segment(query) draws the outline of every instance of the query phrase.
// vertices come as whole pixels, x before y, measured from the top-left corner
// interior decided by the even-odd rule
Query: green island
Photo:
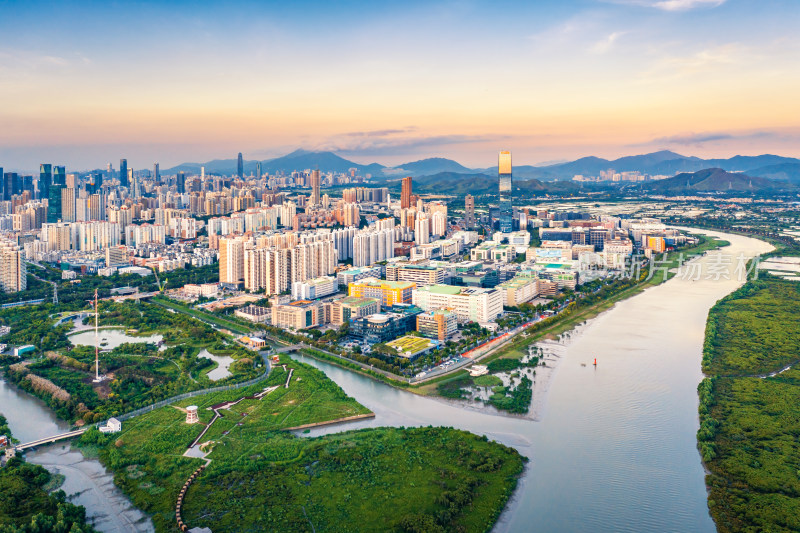
[[[486,402],[498,409],[517,414],[527,413],[532,399],[532,383],[530,376],[522,372],[525,368],[534,368],[530,374],[535,375],[535,367],[546,364],[541,359],[541,352],[530,346],[544,339],[553,339],[614,306],[618,302],[631,297],[674,276],[681,263],[706,253],[729,245],[728,241],[700,235],[698,243],[658,257],[653,263],[654,268],[651,276],[649,263],[642,267],[637,277],[615,279],[597,286],[591,285],[572,294],[573,297],[560,313],[531,325],[513,339],[491,353],[481,358],[480,363],[488,365],[489,375],[473,378],[465,369],[431,380],[421,385],[411,386],[407,389],[424,395],[436,395],[450,399],[466,399],[471,397],[470,392],[481,388],[492,393]],[[539,310],[528,304],[523,304],[520,309],[523,317],[532,317]],[[504,387],[496,381],[481,378],[499,378],[498,373],[511,378],[511,385]]]
[[[30,464],[20,457],[13,457],[0,470],[0,531],[7,533],[37,533],[41,532],[64,533],[94,533],[95,529],[86,523],[85,509],[81,506],[77,506],[66,501],[66,495],[63,490],[51,490],[58,478],[41,466]],[[0,435],[4,435],[11,440],[12,436],[5,417],[0,413]]]
[[[708,505],[719,532],[800,531],[800,369],[796,368],[800,356],[797,347],[800,343],[800,288],[797,282],[779,279],[762,273],[760,279],[748,281],[743,287],[719,301],[709,312],[703,358],[703,370],[707,377],[698,386],[700,426],[697,436],[699,448],[708,471],[706,482],[709,490]]]
[[[71,421],[89,423],[98,422],[183,393],[248,380],[263,372],[263,362],[260,356],[236,343],[231,337],[217,331],[207,324],[183,314],[171,312],[157,305],[131,302],[122,303],[102,302],[100,307],[99,325],[125,330],[132,340],[103,353],[100,359],[100,373],[110,378],[100,383],[93,383],[95,351],[92,346],[72,345],[67,336],[69,327],[63,325],[53,328],[55,318],[34,308],[36,319],[30,327],[34,332],[21,328],[20,310],[12,308],[0,314],[0,321],[10,324],[14,330],[13,335],[34,335],[41,329],[53,330],[58,339],[44,345],[48,348],[38,357],[10,365],[6,372],[7,379],[21,388],[43,399],[60,417]],[[199,357],[202,349],[213,355],[230,357],[235,361],[229,365],[229,376],[213,382],[207,373],[218,365],[210,359]],[[155,344],[135,341],[137,336],[156,335],[162,335],[164,345],[162,350]]]
[[[91,429],[77,443],[86,455],[97,456],[114,473],[115,481],[137,506],[152,516],[157,532],[177,532],[176,498],[184,483],[205,460],[182,455],[205,427],[201,424],[186,424],[185,406],[196,405],[201,423],[210,423],[216,414],[209,407],[248,397],[227,408],[217,408],[222,417],[217,417],[197,444],[210,462],[186,493],[182,509],[183,522],[191,527],[206,526],[214,530],[246,531],[256,522],[263,531],[404,531],[408,532],[489,531],[514,489],[525,460],[516,450],[462,431],[446,428],[382,428],[361,430],[314,438],[300,438],[286,429],[372,414],[347,395],[321,371],[282,355],[283,365],[276,365],[266,380],[246,388],[197,396],[125,421],[122,432],[108,436]]]

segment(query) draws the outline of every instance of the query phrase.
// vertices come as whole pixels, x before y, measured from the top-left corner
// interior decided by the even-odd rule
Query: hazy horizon
[[[411,1],[400,4],[306,1],[278,4],[239,1],[222,5],[182,2],[49,3],[5,1],[0,26],[5,39],[0,51],[0,166],[35,170],[43,160],[85,170],[127,158],[134,168],[233,157],[240,151],[249,159],[268,159],[299,148],[334,151],[351,160],[391,165],[432,156],[449,157],[470,168],[490,166],[499,150],[512,149],[516,160],[528,164],[593,155],[608,158],[667,149],[704,158],[769,153],[800,157],[800,69],[800,41],[796,35],[800,3],[790,0],[571,0],[557,3],[539,2]]]

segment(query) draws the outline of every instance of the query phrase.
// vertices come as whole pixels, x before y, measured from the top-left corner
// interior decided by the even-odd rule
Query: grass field
[[[261,400],[245,400],[223,413],[201,440],[210,442],[210,465],[186,495],[183,517],[192,526],[208,526],[215,531],[251,531],[255,523],[260,531],[310,531],[312,522],[317,531],[488,531],[513,491],[524,460],[515,450],[460,431],[442,428],[406,429],[371,429],[306,440],[284,432],[284,428],[369,413],[318,370],[283,357],[293,372],[289,389],[283,388],[288,372],[277,366],[266,382],[246,389],[206,395],[179,402],[176,406],[198,405],[201,422],[209,422],[214,414],[205,408],[274,386],[279,387]],[[202,462],[181,456],[203,427],[185,424],[185,414],[171,405],[125,422],[121,434],[105,437],[95,430],[84,435],[79,444],[89,451],[98,450],[100,459],[115,473],[115,481],[138,507],[151,514],[158,532],[175,532],[174,506],[178,491],[188,477]]]

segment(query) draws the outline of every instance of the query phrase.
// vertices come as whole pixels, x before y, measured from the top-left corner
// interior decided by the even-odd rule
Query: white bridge
[[[79,436],[86,432],[88,428],[84,428],[77,430],[52,436],[21,444],[14,446],[17,452],[43,445],[49,444]]]

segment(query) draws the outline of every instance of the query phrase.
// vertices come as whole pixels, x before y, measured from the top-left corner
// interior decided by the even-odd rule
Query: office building
[[[272,325],[284,329],[289,329],[300,330],[318,326],[326,323],[324,304],[318,301],[301,300],[283,304],[277,304],[272,307],[271,320]]]
[[[499,185],[499,230],[504,233],[510,233],[513,229],[513,213],[512,190],[513,185],[512,180],[512,164],[511,153],[508,151],[502,151],[499,155],[498,165]]]
[[[351,283],[348,288],[348,296],[374,298],[380,301],[383,308],[388,308],[400,303],[412,303],[412,291],[416,288],[416,284],[412,282],[386,281],[374,278],[367,278]]]
[[[176,175],[176,189],[177,193],[182,194],[186,193],[185,183],[186,181],[185,173],[183,171],[179,171]]]
[[[238,153],[237,162],[237,175],[239,178],[243,178],[244,173],[243,162],[243,156],[241,152]]]
[[[154,163],[153,172],[153,178],[156,184],[160,183],[160,167],[159,163]]]
[[[40,165],[40,172],[38,189],[39,191],[39,199],[49,198],[49,189],[53,182],[52,165],[44,163]]]
[[[349,296],[332,301],[331,311],[331,323],[337,325],[341,325],[350,321],[380,312],[381,307],[379,301],[373,298],[353,297]]]
[[[337,274],[338,283],[340,287],[347,287],[352,283],[359,280],[367,278],[380,278],[382,275],[382,270],[380,266],[370,267],[356,267],[340,271]]]
[[[371,344],[388,342],[416,329],[416,318],[423,310],[415,306],[406,305],[404,306],[397,306],[386,312],[378,313],[354,319],[350,323],[350,334]]]
[[[523,303],[526,303],[538,296],[538,279],[533,277],[516,276],[516,277],[497,285],[496,289],[502,292],[504,307],[517,307]]]
[[[436,309],[438,310],[428,311],[417,315],[417,331],[426,337],[433,338],[444,341],[457,332],[458,328],[458,318],[456,314],[447,309]]]
[[[256,165],[256,178],[260,179],[263,175],[262,170],[262,164],[259,160]]]
[[[323,276],[321,277],[292,283],[292,298],[296,300],[311,300],[321,298],[338,292],[338,283],[336,278],[331,276]]]
[[[433,266],[402,263],[395,263],[386,265],[386,281],[408,281],[416,283],[418,286],[440,284],[444,283],[446,273],[445,269]]]
[[[129,187],[128,175],[129,177],[127,159],[120,159],[120,166],[118,176],[119,176],[120,186]]]
[[[502,314],[503,298],[500,290],[471,287],[462,287],[447,285],[434,285],[416,288],[413,292],[412,297],[413,304],[427,311],[445,308],[451,309],[458,317],[459,322],[470,322],[485,323],[493,321]]]
[[[406,209],[411,207],[412,187],[412,177],[407,177],[402,179],[401,198],[401,209]]]
[[[105,253],[106,267],[112,267],[127,266],[131,264],[130,255],[127,246],[113,246],[106,248]]]
[[[56,223],[62,220],[62,192],[65,186],[54,183],[49,188],[47,216],[47,223]]]

